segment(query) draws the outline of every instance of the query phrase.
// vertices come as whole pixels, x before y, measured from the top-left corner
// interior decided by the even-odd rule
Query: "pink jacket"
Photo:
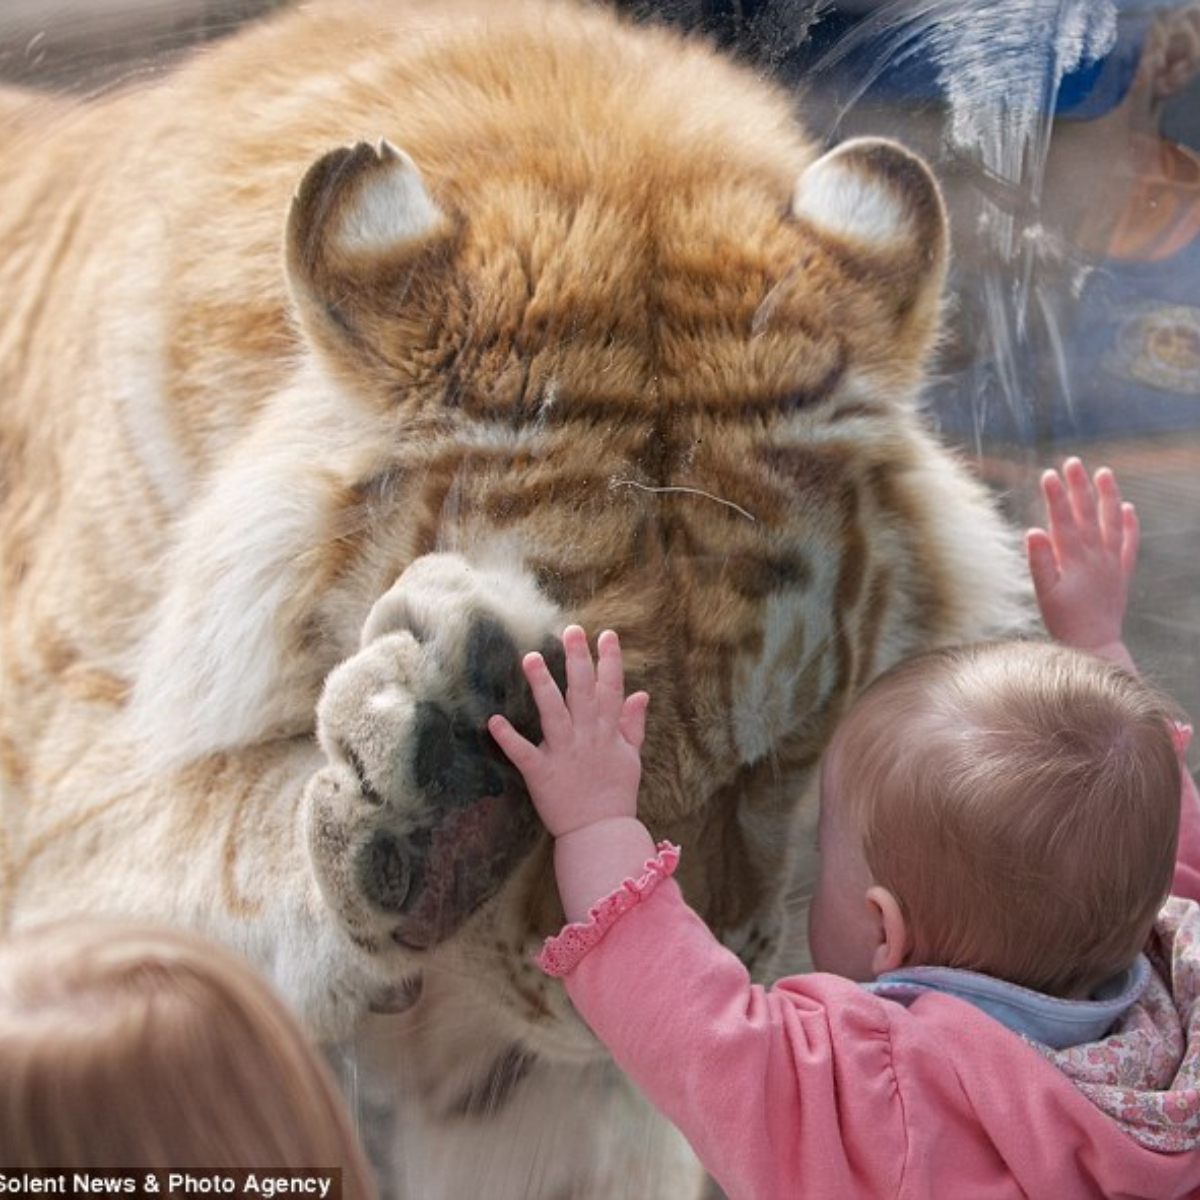
[[[1200,808],[1190,775],[1185,785],[1176,891],[1159,920],[1153,984],[1112,1032],[1098,1042],[1057,1052],[1030,1042],[963,1000],[930,991],[903,1005],[835,976],[816,973],[783,979],[769,990],[751,983],[743,964],[715,941],[669,877],[678,852],[663,849],[643,875],[597,905],[588,923],[569,926],[543,949],[543,968],[562,976],[577,1009],[647,1096],[676,1123],[731,1200],[867,1200],[871,1197],[940,1200],[1060,1200],[1200,1197],[1200,904]]]

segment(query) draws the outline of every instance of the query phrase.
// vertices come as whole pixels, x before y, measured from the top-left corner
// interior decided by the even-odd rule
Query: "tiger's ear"
[[[948,239],[947,219],[938,186],[925,162],[896,143],[885,139],[851,139],[816,160],[800,176],[793,194],[793,216],[812,225],[821,236],[857,262],[894,303],[894,310],[901,323],[910,312],[936,312],[945,277]]]
[[[400,366],[410,359],[414,341],[426,345],[434,334],[430,298],[439,291],[450,262],[449,249],[456,227],[439,208],[410,157],[383,139],[376,146],[364,142],[330,151],[315,162],[304,175],[290,207],[286,235],[286,266],[292,292],[303,326],[318,345],[338,358],[352,358],[360,370],[373,364]]]

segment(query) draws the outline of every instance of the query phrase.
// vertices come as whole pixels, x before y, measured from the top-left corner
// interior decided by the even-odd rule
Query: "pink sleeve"
[[[1176,726],[1176,737],[1182,763],[1183,786],[1182,790],[1179,837],[1176,868],[1172,886],[1172,894],[1200,902],[1200,803],[1195,782],[1183,756],[1192,732],[1189,726]]]
[[[802,1195],[892,1195],[906,1159],[903,1116],[892,1066],[892,1050],[885,1004],[850,982],[821,974],[785,979],[769,991],[752,983],[743,964],[719,943],[685,901],[669,870],[650,864],[647,875],[614,893],[618,916],[570,927],[551,944],[573,1003],[622,1068],[686,1136],[705,1166],[730,1196],[763,1199]],[[608,900],[593,911],[608,913]]]

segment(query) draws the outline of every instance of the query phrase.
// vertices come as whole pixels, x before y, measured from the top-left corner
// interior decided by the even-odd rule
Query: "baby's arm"
[[[636,816],[642,745],[648,696],[644,691],[625,697],[622,659],[617,634],[605,630],[597,641],[598,662],[594,666],[584,630],[570,625],[563,634],[568,688],[565,700],[540,654],[528,654],[522,664],[542,722],[543,742],[537,747],[520,735],[502,715],[492,716],[488,727],[499,746],[524,776],[534,805],[555,842],[555,866],[561,900],[568,922],[584,921],[595,902],[619,888],[626,879],[638,877],[657,850],[652,837]]]
[[[647,700],[643,692],[624,698],[621,654],[615,633],[601,633],[594,668],[583,629],[573,626],[563,632],[568,684],[565,699],[538,654],[527,655],[523,665],[541,718],[544,741],[535,747],[499,715],[488,721],[493,737],[525,778],[531,797],[555,843],[556,876],[569,927],[559,938],[565,958],[552,966],[563,978],[573,1003],[622,1068],[685,1135],[706,1167],[731,1196],[851,1195],[856,1183],[872,1194],[894,1194],[904,1153],[903,1111],[891,1086],[856,1090],[837,1086],[837,1078],[880,1079],[894,1070],[888,1024],[878,999],[847,981],[814,975],[782,982],[769,992],[752,982],[746,969],[685,903],[675,880],[669,877],[672,851],[657,854],[652,838],[635,815]],[[603,938],[571,939],[579,931],[603,931]],[[634,900],[616,905],[616,917],[600,902]],[[832,1031],[843,1020],[849,1032],[844,1037]]]
[[[1100,655],[1135,673],[1137,668],[1122,639],[1122,625],[1138,548],[1139,528],[1134,506],[1122,500],[1113,472],[1104,467],[1090,480],[1080,460],[1072,458],[1065,461],[1061,476],[1050,470],[1041,477],[1049,529],[1032,529],[1027,536],[1030,570],[1046,630],[1059,642]],[[1183,768],[1180,834],[1172,893],[1200,900],[1200,803],[1193,778],[1184,762]]]
[[[1047,631],[1058,642],[1105,657],[1133,671],[1134,665],[1121,637],[1129,586],[1136,562],[1139,537],[1138,517],[1132,505],[1123,501],[1113,473],[1105,467],[1096,472],[1093,482],[1077,457],[1065,461],[1061,476],[1053,471],[1044,472],[1041,483],[1047,511],[1047,529],[1032,528],[1027,535],[1029,565],[1037,599]]]

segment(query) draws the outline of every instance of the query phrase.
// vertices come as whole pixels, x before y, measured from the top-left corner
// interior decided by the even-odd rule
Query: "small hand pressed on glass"
[[[567,690],[564,697],[540,653],[528,653],[522,665],[533,695],[542,726],[542,742],[535,746],[498,713],[490,718],[488,726],[498,745],[523,775],[535,806],[550,833],[556,838],[597,822],[636,815],[648,695],[641,691],[625,696],[623,660],[617,633],[606,629],[597,640],[597,658],[594,664],[584,629],[572,624],[562,634],[566,665]]]
[[[1046,471],[1041,481],[1047,516],[1047,527],[1031,529],[1026,536],[1031,578],[1047,632],[1057,641],[1087,651],[1098,651],[1119,641],[1127,604],[1129,584],[1136,565],[1140,528],[1134,507],[1123,499],[1112,471],[1103,467],[1090,478],[1082,462],[1074,456],[1064,462],[1061,473]]]

